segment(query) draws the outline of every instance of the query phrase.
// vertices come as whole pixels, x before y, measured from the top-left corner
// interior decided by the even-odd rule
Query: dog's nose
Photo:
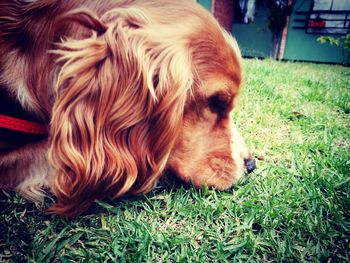
[[[254,159],[252,158],[247,158],[249,159],[244,159],[244,163],[246,168],[246,170],[248,174],[252,172],[254,172],[252,171],[256,168],[256,164]]]

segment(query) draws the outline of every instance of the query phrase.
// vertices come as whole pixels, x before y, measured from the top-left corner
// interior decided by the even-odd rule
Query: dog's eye
[[[222,114],[226,112],[229,106],[230,102],[230,98],[227,94],[223,94],[219,93],[214,95],[209,98],[209,107],[211,111],[220,114]]]

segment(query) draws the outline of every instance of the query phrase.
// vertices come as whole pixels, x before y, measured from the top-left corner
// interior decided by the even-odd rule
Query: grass
[[[258,159],[256,171],[229,191],[223,192],[207,189],[200,191],[193,189],[159,187],[149,195],[137,198],[119,200],[114,203],[98,202],[91,213],[71,220],[43,213],[32,204],[13,193],[4,193],[0,200],[0,262],[208,262],[267,262],[350,262],[350,256],[350,68],[338,66],[301,63],[283,63],[270,60],[244,60],[245,85],[234,117],[251,150]]]

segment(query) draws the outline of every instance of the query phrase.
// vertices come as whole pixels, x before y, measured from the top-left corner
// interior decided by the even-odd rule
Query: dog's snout
[[[254,159],[252,158],[247,158],[249,159],[244,159],[244,163],[246,168],[246,170],[248,174],[252,172],[254,172],[252,171],[256,168],[256,164]]]

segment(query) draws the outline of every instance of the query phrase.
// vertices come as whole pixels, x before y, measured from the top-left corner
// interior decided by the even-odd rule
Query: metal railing
[[[350,10],[330,10],[332,11],[326,10],[327,11],[319,10],[314,10],[310,11],[296,11],[294,14],[299,17],[293,19],[293,21],[301,25],[295,25],[291,28],[296,29],[305,29],[306,33],[315,34],[325,33],[330,34],[345,34],[349,32],[350,26]],[[331,18],[327,18],[327,16],[331,16]]]

